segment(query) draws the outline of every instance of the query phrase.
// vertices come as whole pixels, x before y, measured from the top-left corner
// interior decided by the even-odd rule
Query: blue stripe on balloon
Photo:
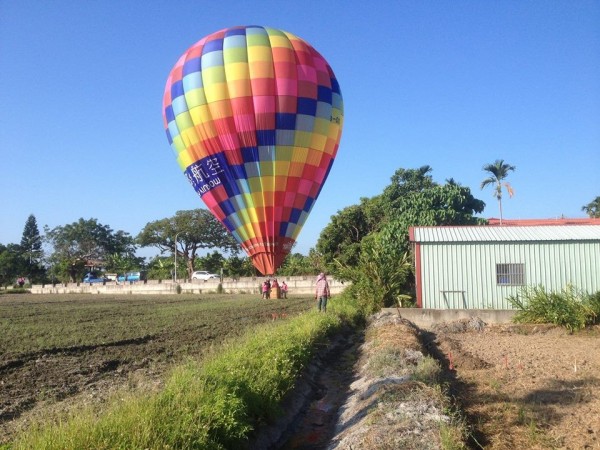
[[[236,211],[230,200],[229,199],[220,203],[219,205],[223,211],[226,216],[228,217],[235,213]]]
[[[241,147],[241,152],[242,158],[244,162],[254,162],[258,161],[258,148],[256,147],[243,147],[242,149]]]
[[[176,80],[178,81],[172,83],[171,88],[171,98],[174,99],[183,95],[184,91],[183,87],[182,80]]]
[[[331,82],[332,88],[331,86],[332,91],[336,93],[341,95],[340,85],[335,77],[333,77],[331,78]]]
[[[286,236],[286,234],[288,226],[287,222],[282,222],[280,223],[279,232],[279,236]]]
[[[172,122],[175,118],[175,114],[174,116],[172,105],[168,105],[165,109],[165,115],[167,123],[168,123]]]
[[[256,134],[257,142],[258,146],[271,146],[275,145],[275,130],[256,130]]]
[[[289,222],[298,223],[298,221],[300,218],[302,210],[296,208],[292,208],[291,214],[290,215]]]
[[[281,130],[294,130],[296,126],[295,122],[296,115],[292,113],[276,113],[276,129]]]
[[[226,37],[238,35],[245,35],[246,33],[246,31],[244,27],[235,27],[237,28],[228,29],[225,34]]]
[[[316,100],[311,98],[299,97],[297,101],[297,110],[298,114],[310,115],[314,116],[316,112]]]
[[[331,88],[324,86],[320,85],[322,86],[318,86],[317,99],[324,102],[331,103],[332,99],[332,92]]]
[[[182,72],[183,76],[184,77],[192,73],[197,72],[201,72],[202,66],[200,57],[196,57],[186,61],[184,64]]]
[[[215,40],[207,41],[202,50],[203,56],[207,54],[208,53],[215,51],[222,51],[223,47],[223,40],[221,39],[213,39]]]
[[[232,225],[230,221],[229,221],[227,217],[225,217],[222,222],[229,231],[233,233],[233,232],[235,229]]]
[[[306,212],[310,212],[310,211],[315,200],[315,199],[311,197],[307,197],[303,210]]]

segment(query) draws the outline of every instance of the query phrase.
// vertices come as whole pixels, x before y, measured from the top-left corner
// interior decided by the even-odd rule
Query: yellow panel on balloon
[[[231,81],[242,80],[242,79],[247,80],[249,79],[249,64],[246,62],[237,62],[235,63],[230,63],[225,66],[225,71],[227,82],[230,83]]]
[[[229,95],[227,83],[223,82],[217,83],[211,85],[205,89],[205,93],[206,97],[208,103],[212,103],[226,99],[229,99]]]
[[[323,151],[325,147],[327,139],[327,137],[323,135],[319,134],[313,134],[311,138],[311,140],[310,147],[317,150]]]
[[[199,89],[194,89],[186,92],[185,97],[188,109],[192,110],[191,109],[198,106],[206,104],[206,100],[205,93],[203,88],[197,88]]]
[[[293,162],[305,164],[304,163],[305,160],[309,150],[306,148],[300,147],[298,147],[293,150],[292,159],[291,159]]]

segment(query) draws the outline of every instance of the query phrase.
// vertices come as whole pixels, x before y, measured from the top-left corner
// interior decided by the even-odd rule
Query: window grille
[[[524,274],[524,264],[520,263],[515,264],[496,264],[496,276],[498,285],[525,285]]]

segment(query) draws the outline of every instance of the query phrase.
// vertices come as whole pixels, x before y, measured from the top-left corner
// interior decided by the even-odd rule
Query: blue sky
[[[503,202],[504,218],[586,217],[580,208],[600,194],[600,1],[301,1],[64,1],[0,0],[0,212],[0,244],[19,243],[28,215],[35,214],[40,230],[91,218],[134,236],[149,222],[174,215],[176,211],[204,207],[177,166],[162,126],[161,98],[168,73],[180,55],[203,36],[234,25],[264,25],[286,30],[308,41],[329,61],[341,85],[345,108],[345,124],[340,148],[329,178],[298,239],[296,250],[305,253],[314,246],[323,227],[337,211],[381,192],[396,169],[431,165],[436,182],[452,177],[487,203],[483,217],[499,217],[491,189],[479,190],[484,165],[500,158],[518,168],[509,177],[516,196]]]

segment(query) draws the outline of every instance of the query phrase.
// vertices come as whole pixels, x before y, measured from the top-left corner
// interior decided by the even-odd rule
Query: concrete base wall
[[[419,327],[427,329],[438,323],[449,322],[477,317],[489,324],[510,323],[516,312],[515,310],[507,310],[475,309],[470,310],[452,309],[430,309],[408,308],[387,308],[383,310],[398,314],[402,317],[410,321]]]
[[[102,294],[150,294],[154,295],[167,294],[176,294],[178,284],[182,294],[191,294],[214,293],[219,291],[219,284],[222,284],[222,292],[235,294],[244,293],[261,296],[261,288],[264,278],[245,277],[238,280],[226,279],[221,283],[217,280],[186,282],[176,283],[170,280],[149,280],[145,282],[129,282],[117,284],[116,282],[96,283],[92,284],[74,283],[50,285],[32,285],[31,292],[35,294],[60,294],[79,293]],[[314,295],[316,288],[316,276],[314,277],[278,277],[279,284],[284,280],[288,286],[288,295]],[[328,277],[331,294],[340,294],[347,285],[335,279]]]

